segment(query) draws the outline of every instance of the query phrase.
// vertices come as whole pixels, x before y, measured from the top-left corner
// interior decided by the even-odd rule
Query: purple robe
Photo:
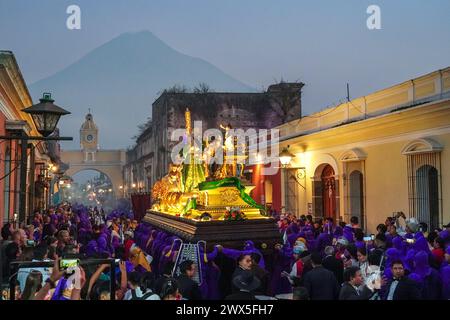
[[[332,244],[332,235],[324,232],[318,236],[316,244],[316,248],[315,248],[317,252],[323,253],[324,250],[326,246],[331,246]]]
[[[406,247],[405,245],[404,240],[401,236],[397,236],[392,239],[392,244],[393,248],[397,249],[403,257],[406,253]]]
[[[388,279],[392,279],[393,275],[392,274],[391,268],[392,262],[401,258],[400,252],[397,249],[393,248],[388,248],[390,249],[386,250],[386,259],[384,273],[384,277],[385,275]]]
[[[214,264],[213,261],[216,257],[218,253],[218,250],[216,246],[210,253],[207,253],[205,258],[204,250],[204,246],[199,246],[200,261],[199,261],[202,272],[202,284],[200,285],[200,289],[203,298],[211,300],[215,300],[220,299],[219,283],[220,271]]]
[[[250,255],[254,253],[259,254],[261,258],[259,262],[259,266],[264,269],[265,269],[265,265],[263,256],[259,250],[254,247],[254,245],[253,241],[249,240],[248,239],[245,243],[244,250],[240,250],[225,248],[222,249],[222,253],[226,256],[232,259],[237,260],[240,255]]]
[[[60,279],[56,287],[53,295],[51,299],[52,300],[71,300],[63,296],[63,292],[66,287],[67,283],[67,279],[63,277],[63,278]]]
[[[353,236],[353,228],[351,226],[347,225],[346,225],[343,230],[343,234],[344,238],[346,238],[349,243],[352,243],[354,241]]]
[[[164,247],[158,260],[157,270],[162,271],[167,263],[175,261],[174,260],[175,256],[180,248],[181,244],[177,237],[174,236],[169,238],[171,243],[169,244]],[[156,269],[156,265],[155,263],[155,267]]]
[[[357,240],[356,242],[355,240],[355,245],[357,249],[364,248],[366,248],[366,243],[363,241]]]
[[[292,293],[292,287],[290,283],[286,277],[282,277],[281,274],[283,271],[290,272],[293,259],[292,254],[292,250],[289,245],[285,245],[281,250],[275,250],[273,260],[273,268],[269,284],[269,290],[268,294],[271,296],[284,293]]]
[[[416,252],[414,249],[409,249],[403,259],[404,265],[405,265],[405,269],[411,273],[414,271],[414,259]]]
[[[450,266],[448,265],[444,267],[441,270],[440,275],[441,273],[442,287],[442,291],[441,296],[443,300],[449,300],[450,298]]]
[[[439,273],[434,269],[429,266],[427,253],[423,251],[419,251],[414,258],[414,273],[410,275],[410,277],[421,280],[419,281],[422,293],[422,298],[425,300],[437,300],[441,298],[441,290],[438,289],[442,287],[442,284]]]

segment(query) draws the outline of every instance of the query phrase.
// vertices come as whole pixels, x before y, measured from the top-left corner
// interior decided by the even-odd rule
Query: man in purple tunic
[[[415,278],[420,280],[420,285],[422,289],[422,298],[425,300],[437,300],[441,298],[441,290],[437,289],[442,287],[442,284],[439,273],[435,269],[431,268],[428,262],[428,255],[423,251],[419,251],[414,258],[414,272],[410,276],[411,278]]]

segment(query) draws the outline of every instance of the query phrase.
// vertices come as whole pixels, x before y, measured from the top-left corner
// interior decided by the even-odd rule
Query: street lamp
[[[281,164],[284,168],[288,167],[293,157],[294,159],[295,155],[294,155],[288,151],[289,145],[288,147],[283,149],[281,153],[279,155],[279,159]]]
[[[21,111],[30,114],[36,127],[38,131],[43,137],[47,137],[53,133],[61,116],[69,114],[71,113],[58,106],[53,103],[55,101],[51,97],[51,93],[44,93],[42,98],[40,99],[40,103],[31,106]]]

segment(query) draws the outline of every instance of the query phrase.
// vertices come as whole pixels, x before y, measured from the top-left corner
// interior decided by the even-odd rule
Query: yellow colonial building
[[[377,225],[396,212],[402,211],[408,217],[414,217],[432,227],[439,227],[450,222],[450,68],[445,68],[388,88],[279,126],[281,147],[289,147],[288,151],[295,155],[285,173],[281,175],[281,202],[285,209],[298,215],[311,213],[314,217],[333,216],[339,221],[349,221],[351,216],[359,216],[363,228],[370,232],[375,231]]]

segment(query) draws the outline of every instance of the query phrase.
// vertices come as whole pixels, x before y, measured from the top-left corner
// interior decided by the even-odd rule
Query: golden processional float
[[[152,191],[152,208],[148,210],[144,221],[167,232],[174,234],[189,242],[204,240],[210,245],[218,243],[241,248],[244,240],[253,240],[260,243],[263,248],[269,244],[280,241],[280,234],[274,220],[266,215],[265,208],[254,200],[249,193],[256,187],[243,178],[243,172],[245,160],[245,145],[237,145],[238,139],[229,132],[230,126],[221,126],[225,133],[223,141],[217,139],[212,142],[194,142],[191,124],[191,112],[187,109],[185,113],[186,129],[186,146],[183,150],[183,161],[178,164],[170,164],[168,174],[154,184]],[[219,165],[214,161],[217,150],[221,150],[224,158]],[[204,148],[205,152],[198,152],[199,144]]]

